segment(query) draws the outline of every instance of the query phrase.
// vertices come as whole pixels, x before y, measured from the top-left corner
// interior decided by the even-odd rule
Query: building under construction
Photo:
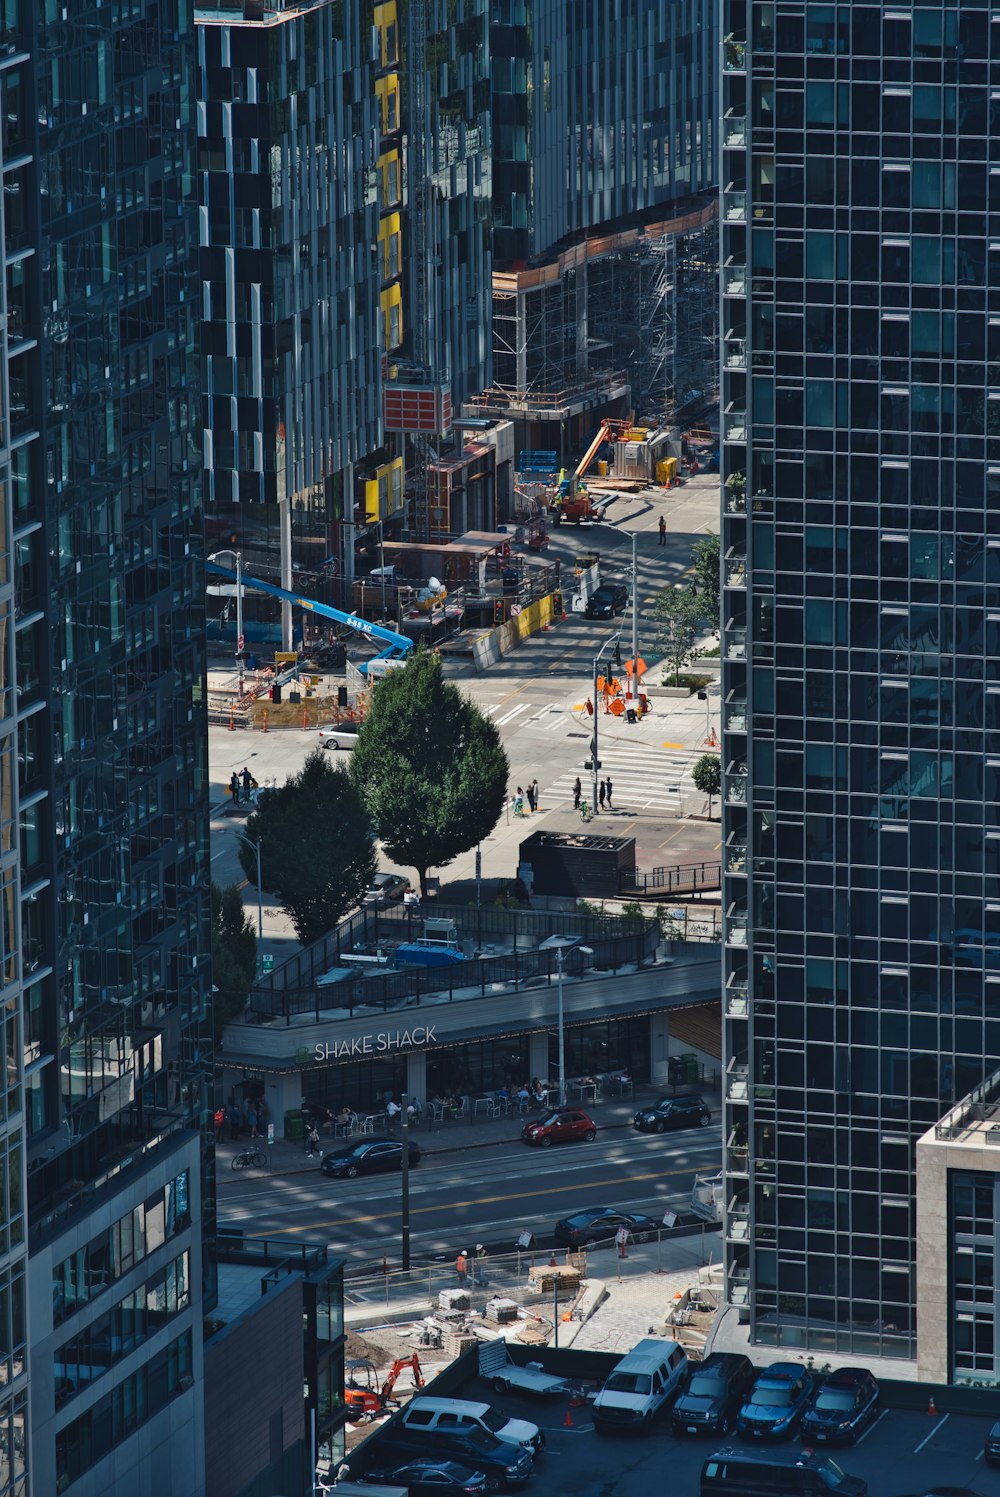
[[[718,354],[717,206],[715,195],[706,195],[674,216],[586,239],[537,266],[493,272],[494,383],[465,407],[470,412],[505,416],[514,422],[516,448],[552,448],[563,457],[583,446],[598,416],[634,413],[653,425],[685,420],[718,400]]]

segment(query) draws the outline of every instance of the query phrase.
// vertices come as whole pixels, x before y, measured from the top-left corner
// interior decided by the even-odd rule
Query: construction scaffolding
[[[470,414],[507,415],[520,425],[524,446],[547,445],[530,439],[529,426],[558,426],[561,453],[579,418],[609,413],[615,401],[655,426],[677,420],[718,400],[718,296],[717,203],[713,194],[683,216],[583,241],[547,264],[522,271],[496,271],[493,277],[494,385],[465,407]]]

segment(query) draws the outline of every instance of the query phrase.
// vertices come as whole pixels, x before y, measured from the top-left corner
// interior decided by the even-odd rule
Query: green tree
[[[720,537],[716,534],[710,534],[698,541],[693,549],[693,571],[704,610],[705,618],[717,634],[720,628],[720,596],[721,560]]]
[[[704,607],[688,588],[672,587],[660,594],[654,606],[654,617],[657,628],[655,648],[672,672],[675,686],[679,684],[679,676],[682,669],[694,661],[698,655],[697,640],[704,627]]]
[[[709,818],[712,813],[712,799],[721,793],[721,764],[719,756],[707,752],[699,758],[692,768],[692,779],[697,789],[709,796]]]
[[[440,657],[419,650],[404,667],[387,675],[378,685],[352,757],[351,773],[390,859],[416,869],[425,894],[427,869],[444,866],[488,836],[500,818],[506,794],[509,766],[496,726],[444,678]]]
[[[212,913],[213,1023],[216,1045],[220,1042],[224,1026],[242,1012],[256,973],[257,939],[250,917],[246,914],[238,889],[233,885],[224,890],[213,882],[211,893]]]
[[[278,897],[304,945],[317,940],[333,928],[348,909],[357,904],[373,877],[378,864],[369,815],[347,769],[333,764],[324,750],[317,748],[309,753],[300,772],[281,786],[264,794],[247,823],[247,837],[260,844],[262,880]],[[254,850],[241,841],[239,852],[241,867],[251,883],[256,884],[257,864]]]

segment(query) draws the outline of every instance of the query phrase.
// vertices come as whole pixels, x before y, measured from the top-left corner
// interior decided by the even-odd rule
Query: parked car
[[[635,1115],[632,1126],[639,1131],[661,1133],[671,1130],[698,1126],[707,1128],[713,1115],[701,1096],[683,1096],[678,1097],[662,1097],[652,1106],[640,1109]]]
[[[694,1365],[688,1386],[675,1401],[671,1413],[672,1426],[675,1433],[688,1435],[707,1434],[725,1435],[730,1431],[755,1379],[756,1371],[748,1357],[731,1353],[714,1353],[701,1362]]]
[[[784,1451],[727,1447],[717,1450],[705,1460],[702,1470],[700,1488],[701,1497],[829,1497],[832,1492],[838,1497],[868,1497],[869,1487],[865,1480],[846,1473],[826,1454],[809,1450]]]
[[[586,604],[585,615],[589,618],[611,618],[624,611],[628,604],[629,590],[627,584],[615,583],[604,583],[599,586]]]
[[[353,1178],[360,1175],[397,1170],[402,1168],[402,1143],[400,1139],[375,1136],[370,1136],[323,1155],[320,1167],[321,1171],[328,1176],[340,1178]],[[409,1141],[409,1168],[418,1167],[421,1157],[421,1151],[415,1142]]]
[[[351,722],[330,725],[319,729],[319,743],[322,748],[332,750],[353,749],[356,743],[361,724]]]
[[[419,1396],[411,1400],[402,1415],[401,1424],[405,1430],[430,1433],[458,1429],[475,1429],[537,1454],[544,1443],[544,1437],[538,1426],[530,1421],[514,1418],[493,1409],[488,1403],[472,1400],[463,1400],[445,1397]]]
[[[585,1209],[557,1222],[554,1229],[554,1238],[557,1245],[565,1247],[576,1248],[592,1243],[610,1241],[622,1227],[628,1231],[635,1241],[646,1241],[656,1236],[662,1225],[652,1218],[640,1213],[631,1213],[607,1207]]]
[[[931,1488],[921,1487],[919,1493],[903,1494],[903,1497],[983,1497],[979,1492],[969,1488],[946,1485],[936,1485]]]
[[[984,1460],[986,1465],[991,1466],[1000,1465],[1000,1421],[996,1421],[991,1427],[984,1441]]]
[[[686,1378],[689,1364],[684,1348],[674,1341],[665,1338],[649,1337],[641,1340],[617,1363],[599,1391],[593,1403],[593,1418],[598,1430],[610,1427],[631,1428],[649,1434],[658,1415],[662,1413]]]
[[[550,1109],[524,1125],[521,1136],[524,1142],[547,1148],[553,1144],[576,1140],[593,1141],[597,1135],[597,1125],[584,1110],[576,1108]]]
[[[424,1433],[415,1429],[406,1430],[397,1425],[395,1437],[389,1443],[388,1450],[399,1450],[401,1462],[413,1456],[431,1455],[449,1459],[470,1468],[483,1471],[491,1486],[496,1484],[508,1488],[520,1486],[527,1482],[532,1473],[534,1462],[531,1452],[477,1428],[445,1430],[441,1429]]]
[[[382,906],[401,901],[411,888],[409,879],[403,875],[383,872],[375,875],[371,886],[364,896],[362,902],[366,906]]]
[[[473,1471],[452,1461],[430,1457],[414,1457],[404,1464],[367,1470],[361,1479],[365,1484],[407,1487],[410,1497],[475,1497],[491,1490],[489,1479],[483,1471]]]
[[[813,1391],[813,1378],[802,1366],[792,1363],[777,1363],[759,1373],[746,1402],[741,1409],[737,1419],[738,1432],[745,1438],[784,1438],[793,1434],[800,1422]]]
[[[802,1436],[818,1442],[833,1442],[853,1443],[875,1417],[879,1402],[879,1389],[875,1378],[865,1369],[848,1367],[832,1372],[815,1391],[802,1420]]]

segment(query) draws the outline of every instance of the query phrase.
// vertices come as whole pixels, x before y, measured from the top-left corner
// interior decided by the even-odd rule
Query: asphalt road
[[[458,1237],[495,1244],[512,1241],[523,1229],[544,1240],[557,1219],[587,1206],[615,1206],[661,1216],[666,1207],[687,1200],[695,1174],[717,1170],[722,1162],[717,1128],[661,1136],[612,1132],[591,1143],[567,1144],[546,1151],[512,1143],[427,1155],[410,1177],[412,1252],[416,1260],[454,1251]],[[284,1177],[231,1178],[221,1172],[219,1190],[219,1222],[261,1236],[324,1243],[345,1257],[366,1260],[379,1256],[398,1238],[401,1186],[397,1174],[337,1181],[322,1175],[316,1170]]]

